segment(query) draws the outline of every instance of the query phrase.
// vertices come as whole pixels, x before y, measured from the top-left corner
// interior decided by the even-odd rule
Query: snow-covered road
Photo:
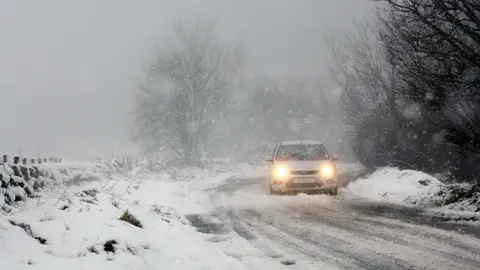
[[[419,210],[377,202],[371,202],[353,195],[346,190],[342,190],[337,197],[300,195],[296,196],[268,196],[264,178],[232,178],[211,191],[207,202],[202,202],[203,206],[209,204],[210,215],[197,216],[193,223],[202,232],[210,235],[207,239],[217,243],[226,253],[240,261],[250,269],[322,269],[480,269],[480,232],[479,227],[441,222]],[[464,234],[458,233],[460,229]]]

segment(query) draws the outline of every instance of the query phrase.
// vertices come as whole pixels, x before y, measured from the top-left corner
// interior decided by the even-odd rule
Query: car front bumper
[[[277,192],[300,191],[317,191],[332,190],[337,188],[337,178],[329,179],[322,179],[316,176],[310,176],[291,178],[287,179],[283,181],[275,179],[272,179],[270,182],[272,189]],[[302,179],[316,179],[312,182],[306,183]]]

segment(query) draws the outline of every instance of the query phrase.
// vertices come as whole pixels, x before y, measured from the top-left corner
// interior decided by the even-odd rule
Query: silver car
[[[330,156],[322,142],[316,141],[306,141],[285,141],[278,144],[275,149],[272,158],[268,159],[269,165],[269,179],[270,194],[279,194],[295,192],[296,193],[300,192],[311,193],[325,192],[333,195],[337,195],[338,183],[338,177],[335,162],[337,160],[336,156]]]

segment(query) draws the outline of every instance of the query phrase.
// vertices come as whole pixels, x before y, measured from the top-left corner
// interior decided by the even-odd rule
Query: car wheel
[[[329,194],[333,196],[336,196],[338,192],[338,188],[336,187],[330,191]]]

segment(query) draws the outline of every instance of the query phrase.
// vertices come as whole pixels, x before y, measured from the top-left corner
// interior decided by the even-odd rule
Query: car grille
[[[299,188],[297,189],[306,188],[319,188],[323,185],[320,183],[294,183],[290,182],[286,184],[287,189],[288,188]]]
[[[318,170],[301,170],[299,171],[291,171],[291,174],[294,175],[313,175],[318,173]]]

